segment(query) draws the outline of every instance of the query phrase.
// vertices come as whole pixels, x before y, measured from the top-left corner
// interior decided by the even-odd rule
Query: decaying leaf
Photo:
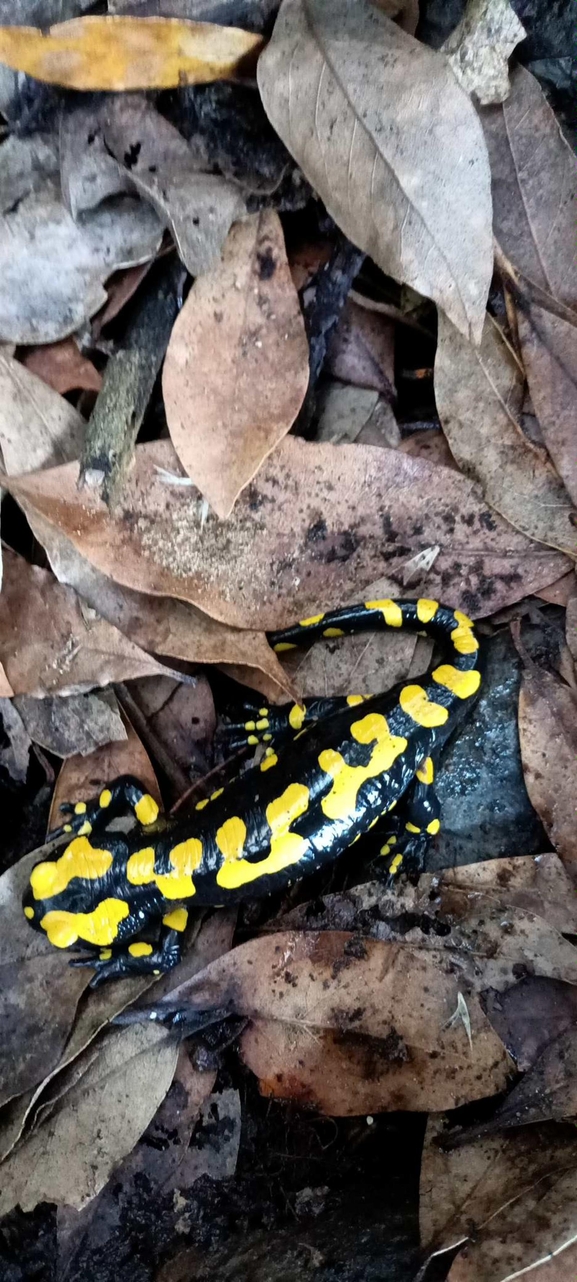
[[[246,213],[246,205],[238,186],[217,174],[201,173],[188,144],[178,131],[143,98],[118,97],[111,100],[103,113],[103,135],[106,151],[125,163],[130,159],[129,176],[135,187],[154,207],[161,221],[172,233],[180,257],[192,276],[199,276],[208,271],[218,257],[232,223]]]
[[[508,0],[469,0],[463,17],[442,47],[460,84],[470,93],[474,93],[481,104],[501,103],[508,97],[510,89],[508,70],[508,60],[516,45],[525,38],[526,32]]]
[[[505,341],[497,324],[487,315],[481,346],[477,349],[465,339],[445,317],[439,316],[439,340],[435,364],[435,393],[440,418],[452,452],[462,469],[481,483],[487,502],[526,535],[577,555],[577,532],[570,498],[552,466],[528,441],[518,426],[524,383],[522,371],[512,350]]]
[[[2,143],[0,150],[0,213],[4,213],[32,192],[42,186],[48,178],[54,178],[58,173],[58,150],[56,138],[51,134],[38,133],[26,138],[19,137],[12,132]]]
[[[538,1282],[568,1282],[572,1272],[548,1275],[546,1262],[556,1251],[559,1265],[573,1250],[577,1193],[577,1148],[573,1127],[551,1123],[518,1129],[515,1133],[483,1139],[455,1149],[443,1149],[443,1137],[448,1132],[449,1119],[430,1119],[426,1135],[421,1172],[421,1233],[424,1243],[438,1249],[471,1239],[450,1268],[449,1282],[502,1282],[533,1266]],[[538,1262],[546,1267],[537,1271]]]
[[[357,440],[361,431],[369,422],[379,400],[379,393],[374,390],[331,379],[325,380],[319,390],[317,401],[318,424],[316,440],[338,444],[346,442],[351,443]]]
[[[55,185],[47,182],[0,219],[0,339],[31,345],[56,341],[69,335],[102,306],[106,299],[103,281],[120,267],[132,265],[153,257],[160,245],[162,230],[155,213],[148,205],[129,197],[111,207],[103,204],[78,226],[65,208]]]
[[[80,996],[90,977],[89,973],[69,968],[43,935],[31,930],[22,912],[21,901],[33,865],[42,858],[42,851],[34,851],[0,877],[0,1015],[2,1030],[2,1055],[0,1059],[0,1104],[36,1085],[58,1061],[71,1028]]]
[[[291,698],[290,681],[262,632],[232,628],[210,617],[189,603],[168,597],[153,597],[120,585],[105,575],[81,555],[71,541],[28,504],[25,510],[36,537],[45,549],[52,568],[59,582],[70,586],[100,615],[137,645],[155,654],[192,663],[233,665],[241,670],[240,680],[252,686],[262,676],[263,686],[255,685],[274,701],[284,692]]]
[[[367,251],[385,272],[437,301],[461,332],[479,342],[492,268],[490,173],[482,131],[472,103],[456,81],[444,56],[415,41],[366,0],[284,0],[270,43],[259,60],[257,71],[260,91],[271,122],[340,227],[355,244]]]
[[[444,957],[367,939],[344,932],[267,935],[238,947],[187,984],[176,989],[160,1008],[229,1004],[232,1012],[249,1017],[252,1023],[241,1037],[241,1056],[258,1077],[262,1093],[308,1103],[331,1115],[351,1115],[390,1109],[438,1109],[476,1099],[504,1088],[511,1062],[483,1014],[477,996]],[[472,1049],[465,1028],[451,1021],[461,992],[466,1003],[472,1038]]]
[[[362,388],[373,388],[393,403],[395,397],[394,364],[395,340],[395,327],[387,316],[363,308],[349,298],[330,341],[327,351],[326,369],[333,377]]]
[[[178,597],[237,627],[277,628],[353,596],[360,599],[365,586],[386,574],[402,584],[404,567],[426,548],[437,545],[439,552],[418,580],[412,576],[410,595],[428,595],[481,617],[536,590],[569,568],[566,558],[523,537],[484,504],[471,482],[457,472],[373,446],[312,444],[291,436],[282,441],[238,502],[226,524],[210,514],[205,520],[197,491],[182,482],[182,471],[171,444],[164,441],[138,446],[118,511],[113,516],[93,492],[77,490],[77,464],[5,480],[7,489],[60,528],[79,551],[105,574],[142,592]],[[407,546],[406,558],[399,557],[399,546]]]
[[[40,698],[48,694],[75,694],[116,681],[168,672],[165,667],[127,639],[116,629],[85,607],[72,589],[59,584],[50,573],[28,563],[12,552],[4,550],[4,579],[0,601],[0,657],[15,693],[31,695]]]
[[[77,458],[81,450],[85,426],[84,418],[69,403],[33,371],[11,357],[0,352],[0,444],[5,469],[10,474],[40,469]]]
[[[56,343],[34,347],[25,352],[22,357],[22,365],[63,396],[68,392],[79,389],[99,392],[102,382],[102,376],[91,361],[82,355],[75,340],[71,337]]]
[[[537,80],[523,66],[517,66],[511,74],[511,93],[503,106],[487,107],[481,113],[491,164],[495,235],[508,259],[521,274],[568,307],[577,306],[577,261],[574,251],[575,204],[577,197],[577,159],[561,131],[554,114]]]
[[[562,1120],[573,1117],[577,1112],[577,987],[531,976],[503,993],[485,995],[484,1008],[491,1022],[524,1075],[498,1107],[489,1122],[479,1128],[483,1134],[510,1127],[551,1120]]]
[[[546,446],[573,502],[577,504],[577,328],[567,320],[541,307],[535,302],[529,302],[526,307],[517,310],[517,323],[522,355],[532,400]]]
[[[195,283],[173,329],[163,370],[163,392],[169,431],[178,456],[195,484],[221,518],[227,518],[240,492],[254,476],[265,458],[286,434],[298,414],[309,380],[308,346],[299,302],[287,262],[282,226],[276,211],[266,210],[231,228],[219,263]]]
[[[86,211],[95,209],[103,201],[122,194],[135,192],[129,172],[110,154],[103,137],[101,116],[102,108],[93,99],[72,104],[62,113],[60,131],[60,173],[62,200],[76,222]]]
[[[0,27],[0,60],[11,68],[42,80],[72,89],[122,91],[138,89],[165,89],[250,74],[262,43],[262,38],[234,27],[220,27],[210,23],[196,23],[170,18],[145,19],[116,16],[91,16],[60,22],[47,30],[23,26]]]
[[[3,733],[3,744],[0,748],[0,764],[14,782],[21,784],[26,781],[28,770],[31,741],[22,719],[15,706],[12,698],[0,696],[0,717]]]
[[[73,694],[66,696],[48,696],[35,698],[25,695],[16,695],[14,703],[32,741],[59,757],[64,759],[77,754],[92,754],[99,746],[126,739],[126,732],[113,693],[108,691],[103,693]]]
[[[76,755],[67,759],[59,774],[52,799],[49,820],[49,830],[61,824],[60,804],[86,800],[99,795],[101,790],[118,776],[130,774],[138,778],[162,809],[162,802],[158,782],[150,759],[140,739],[130,724],[125,721],[127,737],[123,740],[101,746],[89,755]]]
[[[11,1154],[3,1165],[3,1178],[0,1196],[0,1215],[17,1205],[30,1210],[42,1199],[81,1207],[100,1191],[113,1168],[134,1145],[152,1118],[169,1087],[174,1074],[178,1053],[178,1042],[174,1034],[150,1024],[106,1032],[102,1038],[99,1054],[94,1057],[89,1049],[86,1053],[91,1060],[82,1076],[58,1103],[48,1120]]]
[[[577,700],[573,691],[551,673],[531,665],[524,669],[519,700],[519,732],[525,782],[530,799],[574,883],[577,879],[577,776],[575,765],[577,758]]]

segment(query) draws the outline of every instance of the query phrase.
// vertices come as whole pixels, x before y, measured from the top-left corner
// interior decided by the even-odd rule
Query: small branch
[[[79,487],[100,488],[102,496],[111,507],[117,499],[154,386],[180,306],[185,270],[175,257],[168,260],[161,259],[146,280],[137,311],[129,325],[122,348],[109,359],[104,376],[103,384],[87,427],[85,444],[81,462]]]

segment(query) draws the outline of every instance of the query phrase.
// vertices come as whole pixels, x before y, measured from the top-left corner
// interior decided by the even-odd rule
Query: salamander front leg
[[[124,813],[133,811],[140,824],[145,827],[155,822],[159,812],[158,804],[137,778],[128,775],[120,777],[100,791],[98,799],[73,803],[63,803],[59,809],[69,816],[62,825],[49,833],[47,840],[53,840],[67,834],[86,835],[100,831],[114,818]]]
[[[269,708],[263,704],[258,707],[248,704],[243,705],[247,719],[225,724],[219,732],[219,741],[226,753],[231,754],[247,746],[252,747],[262,744],[271,750],[277,750],[305,729],[320,720],[334,715],[355,704],[363,702],[363,696],[352,695],[327,698],[308,698],[299,703],[290,703]]]

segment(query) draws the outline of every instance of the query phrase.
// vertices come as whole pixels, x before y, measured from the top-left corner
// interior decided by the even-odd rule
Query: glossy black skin
[[[91,950],[85,963],[96,967],[93,984],[110,977],[169,969],[180,957],[180,939],[176,931],[162,928],[159,942],[148,957],[129,956],[126,943],[137,938],[153,939],[163,916],[175,908],[175,900],[167,900],[155,885],[135,885],[127,880],[126,867],[130,855],[148,845],[155,848],[155,873],[171,873],[170,853],[175,845],[192,837],[202,840],[203,861],[193,874],[195,892],[189,906],[222,906],[268,895],[333,861],[379,819],[386,833],[394,833],[404,856],[404,869],[420,866],[430,838],[424,831],[430,818],[439,814],[433,790],[415,780],[415,772],[427,757],[437,758],[445,742],[471,707],[473,698],[458,699],[452,692],[426,678],[416,679],[431,700],[450,710],[446,724],[431,729],[417,724],[399,705],[399,691],[403,686],[350,707],[345,699],[307,701],[303,728],[296,738],[287,718],[290,707],[272,710],[273,746],[279,761],[264,772],[259,765],[227,784],[220,796],[188,818],[136,829],[128,835],[107,833],[102,826],[110,821],[111,808],[99,816],[95,805],[90,843],[113,854],[113,864],[104,876],[88,882],[76,877],[59,896],[37,902],[28,890],[23,903],[35,911],[30,924],[40,929],[41,916],[53,909],[87,913],[108,896],[127,901],[131,912],[119,925],[110,958],[99,960],[99,950],[79,942],[78,947]],[[263,874],[238,888],[224,889],[217,884],[216,875],[224,860],[215,835],[228,818],[241,817],[247,828],[242,857],[257,863],[266,858],[270,848],[270,829],[265,810],[291,784],[304,784],[310,792],[307,810],[292,822],[289,831],[306,839],[306,850],[299,862],[271,875]],[[374,745],[359,743],[351,736],[350,727],[372,712],[385,715],[391,734],[405,738],[408,745],[388,770],[360,785],[354,814],[342,819],[326,819],[320,804],[333,785],[333,777],[319,766],[319,756],[327,747],[340,753],[349,766],[366,766]],[[318,625],[294,627],[269,636],[272,645],[321,636],[326,627],[337,627],[345,633],[386,628],[382,614],[361,605],[325,614]],[[404,627],[429,634],[445,643],[457,625],[453,611],[439,606],[433,621],[425,625],[417,619],[416,602],[396,602],[402,609]],[[465,672],[478,667],[478,653],[459,654],[452,650],[448,658],[453,667]],[[143,793],[137,780],[116,781],[117,804]],[[409,809],[402,817],[384,815],[405,793],[409,796]],[[407,813],[421,834],[408,834],[404,828]],[[73,821],[76,832],[81,822]]]

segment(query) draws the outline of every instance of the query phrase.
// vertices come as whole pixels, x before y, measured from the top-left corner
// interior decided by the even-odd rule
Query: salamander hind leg
[[[416,773],[415,782],[410,789],[398,814],[390,818],[385,838],[380,850],[380,857],[383,861],[380,872],[389,883],[403,873],[414,879],[424,870],[426,857],[432,842],[440,829],[440,804],[433,786],[434,774],[433,760],[429,757],[421,765]]]
[[[232,754],[248,746],[254,748],[261,744],[271,753],[281,748],[303,730],[322,719],[340,712],[353,702],[362,702],[362,696],[305,699],[301,702],[269,707],[263,703],[258,707],[244,703],[245,718],[224,724],[218,734],[218,740],[226,754]]]
[[[109,980],[133,976],[159,975],[173,969],[181,961],[181,929],[163,927],[157,944],[144,940],[138,939],[91,951],[90,955],[80,958],[74,958],[69,964],[74,967],[81,966],[94,967],[94,973],[89,986],[94,989]]]

